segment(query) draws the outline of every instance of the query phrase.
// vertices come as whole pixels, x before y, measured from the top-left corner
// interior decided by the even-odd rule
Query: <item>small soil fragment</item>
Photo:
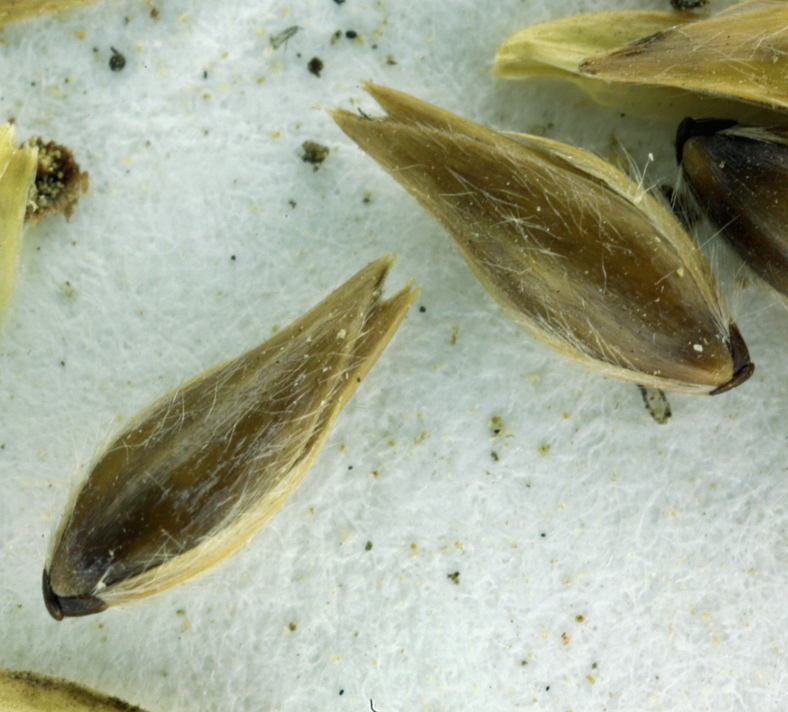
[[[324,67],[324,63],[321,59],[317,57],[313,57],[309,62],[307,66],[309,71],[316,76],[319,77]]]
[[[314,165],[316,170],[319,165],[325,160],[329,153],[329,148],[313,141],[307,140],[302,145],[303,152],[302,157],[303,161]]]
[[[111,47],[112,56],[110,58],[109,62],[109,66],[112,71],[117,72],[121,71],[126,65],[126,60],[125,56],[113,47]]]
[[[68,218],[74,213],[80,194],[87,191],[89,183],[88,172],[82,172],[69,149],[53,142],[44,144],[40,137],[31,138],[28,144],[38,148],[38,163],[35,181],[30,189],[25,219],[36,225],[48,214],[59,213]]]

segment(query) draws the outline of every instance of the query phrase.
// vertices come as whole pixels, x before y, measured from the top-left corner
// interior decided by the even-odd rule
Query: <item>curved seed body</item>
[[[140,708],[129,704],[118,699],[104,695],[88,688],[62,679],[25,672],[18,672],[0,669],[0,712],[145,712]]]
[[[442,223],[477,276],[501,305],[531,333],[572,359],[605,374],[653,387],[696,393],[718,393],[746,379],[752,370],[745,344],[729,316],[706,260],[667,208],[613,166],[587,152],[541,137],[521,136],[519,141],[489,130],[399,92],[369,84],[366,88],[389,115],[378,120],[337,110],[333,116],[343,130],[397,179]]]
[[[296,487],[323,445],[335,419],[390,340],[417,293],[408,287],[387,301],[381,301],[381,290],[392,260],[387,256],[369,265],[304,316],[260,346],[202,374],[145,410],[97,459],[73,504],[64,515],[43,580],[45,602],[54,618],[84,615],[164,590],[208,568],[238,548],[269,519]]]
[[[788,129],[767,129],[739,126],[734,122],[713,120],[695,121],[687,119],[680,126],[676,139],[677,156],[685,179],[703,210],[728,239],[746,262],[763,278],[783,294],[788,295]]]

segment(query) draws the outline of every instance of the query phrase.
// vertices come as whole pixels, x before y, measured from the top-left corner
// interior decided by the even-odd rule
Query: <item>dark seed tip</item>
[[[685,118],[678,127],[675,141],[675,145],[677,164],[681,166],[683,155],[683,149],[686,141],[693,137],[704,136],[711,136],[719,132],[737,125],[736,121],[728,119],[701,119],[696,121],[691,118]]]
[[[43,576],[43,591],[45,603],[48,611],[55,620],[61,621],[65,617],[78,617],[98,613],[106,609],[106,603],[100,599],[90,595],[59,597],[53,590],[51,586],[48,572],[44,569]]]
[[[59,604],[59,600],[52,590],[48,572],[44,568],[42,582],[43,594],[46,607],[51,616],[57,621],[61,621],[64,617],[62,609]]]
[[[734,366],[734,375],[729,381],[711,392],[710,395],[717,395],[725,392],[743,383],[748,380],[754,371],[754,365],[750,360],[748,349],[740,332],[736,324],[730,323],[730,342],[729,346]]]

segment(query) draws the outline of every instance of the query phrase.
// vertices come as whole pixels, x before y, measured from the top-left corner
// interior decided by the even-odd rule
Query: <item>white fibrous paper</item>
[[[440,3],[364,0],[103,0],[93,5],[6,26],[1,36],[0,122],[13,118],[20,141],[37,134],[70,147],[92,184],[69,221],[56,215],[25,231],[15,293],[0,334],[0,667],[63,677],[154,712],[482,711],[781,710],[786,698],[786,455],[788,314],[783,301],[742,267],[712,230],[700,226],[697,236],[716,271],[757,370],[748,383],[717,397],[668,394],[670,418],[658,424],[636,386],[586,371],[534,340],[498,307],[433,218],[334,124],[326,109],[381,113],[360,86],[363,79],[396,88],[495,129],[536,133],[634,164],[654,190],[676,182],[672,123],[645,120],[596,106],[574,86],[546,81],[503,81],[490,74],[497,46],[520,27],[582,11],[628,8],[670,10],[669,0],[512,0]],[[56,623],[43,606],[41,575],[56,525],[95,456],[141,409],[191,377],[266,340],[371,261],[389,252],[399,256],[386,285],[390,297],[413,276],[423,290],[389,345],[340,416],[322,451],[294,495],[238,555],[200,577],[129,607]]]

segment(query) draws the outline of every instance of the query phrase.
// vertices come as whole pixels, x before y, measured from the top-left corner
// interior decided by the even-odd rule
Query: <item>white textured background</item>
[[[0,119],[16,117],[20,140],[37,133],[70,145],[91,177],[91,188],[70,223],[54,217],[26,234],[17,289],[0,343],[0,666],[68,677],[156,712],[277,712],[360,711],[394,712],[535,709],[555,712],[783,710],[788,706],[786,529],[787,311],[758,283],[733,295],[737,317],[758,369],[750,383],[718,398],[670,395],[674,416],[664,427],[650,419],[634,386],[599,377],[558,357],[513,325],[476,281],[439,226],[338,130],[322,108],[338,106],[376,111],[357,86],[360,78],[394,86],[491,126],[525,131],[534,126],[607,155],[614,134],[641,166],[654,153],[649,180],[674,180],[670,126],[650,124],[591,106],[574,89],[548,84],[502,84],[488,74],[496,45],[519,26],[584,9],[668,7],[667,0],[614,2],[518,0],[431,2],[356,0],[160,0],[158,21],[140,0],[106,0],[93,6],[8,27],[0,35]],[[57,623],[46,614],[39,587],[48,539],[95,446],[145,405],[188,377],[265,339],[367,263],[389,250],[399,254],[390,290],[415,275],[424,288],[415,308],[340,419],[323,453],[293,498],[240,555],[210,574],[135,607]],[[299,158],[305,139],[327,144],[332,152],[317,172]],[[269,38],[294,24],[300,31],[274,52]],[[128,58],[123,72],[108,70],[111,45]],[[313,55],[326,63],[320,79],[305,69]],[[335,30],[356,30],[360,38],[329,42]],[[489,422],[498,415],[504,432],[493,438]]]

